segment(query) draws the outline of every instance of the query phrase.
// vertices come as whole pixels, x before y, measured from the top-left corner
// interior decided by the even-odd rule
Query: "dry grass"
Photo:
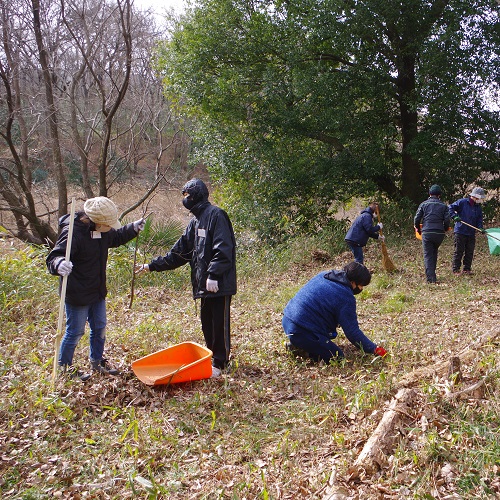
[[[66,498],[271,499],[323,498],[333,481],[346,498],[497,498],[500,493],[499,458],[498,342],[500,310],[500,259],[489,255],[484,240],[478,246],[474,277],[457,277],[450,274],[451,240],[446,240],[440,252],[437,286],[425,285],[421,249],[411,238],[396,250],[388,239],[388,251],[399,271],[388,276],[382,269],[380,247],[369,245],[366,261],[375,273],[372,283],[358,298],[361,329],[391,352],[384,360],[354,350],[340,333],[339,342],[348,354],[345,362],[327,367],[292,357],[284,350],[280,316],[285,304],[304,282],[322,269],[341,266],[350,259],[348,252],[320,265],[308,257],[312,253],[305,247],[301,258],[290,263],[281,257],[257,264],[250,256],[239,256],[239,292],[234,298],[232,310],[233,369],[221,378],[151,390],[136,379],[129,367],[134,359],[185,339],[203,343],[198,315],[190,294],[187,269],[140,278],[136,283],[136,296],[132,310],[128,310],[129,280],[125,272],[110,270],[107,354],[123,371],[121,378],[92,377],[88,383],[57,381],[56,391],[51,391],[50,379],[58,306],[56,280],[44,271],[44,251],[4,248],[1,257],[2,292],[0,373],[1,377],[0,486],[1,498]],[[450,400],[444,397],[450,386],[442,376],[422,380],[408,426],[398,430],[398,444],[384,471],[349,482],[347,471],[376,427],[400,377],[416,368],[446,360],[488,330],[497,336],[464,365],[462,388],[488,375],[481,394]],[[80,364],[86,365],[88,337],[83,337],[75,358]],[[128,260],[129,254],[116,252],[109,261]]]

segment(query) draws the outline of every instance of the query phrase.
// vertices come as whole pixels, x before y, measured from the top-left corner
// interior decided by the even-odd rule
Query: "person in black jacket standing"
[[[106,279],[106,268],[109,248],[120,246],[133,239],[144,226],[144,219],[139,220],[122,227],[118,220],[117,207],[108,197],[95,197],[87,200],[84,204],[84,210],[75,214],[70,256],[70,261],[65,260],[70,220],[70,215],[65,215],[59,220],[60,234],[54,247],[46,258],[47,268],[52,275],[68,276],[65,302],[66,322],[65,334],[61,343],[58,362],[60,369],[68,373],[73,378],[78,377],[82,380],[88,380],[90,374],[80,372],[73,365],[73,358],[76,347],[85,330],[87,320],[90,327],[90,360],[93,371],[103,374],[118,375],[118,371],[110,367],[108,361],[103,357],[105,341],[106,313],[105,298],[107,294]]]
[[[232,296],[236,294],[237,289],[236,278],[236,243],[231,222],[226,212],[208,201],[209,193],[208,188],[202,180],[194,178],[187,182],[182,189],[183,205],[194,215],[183,234],[166,255],[155,258],[151,263],[137,266],[136,273],[171,270],[188,263],[191,267],[191,279],[194,299],[201,299],[200,315],[201,323],[206,345],[213,352],[212,369],[212,376],[217,377],[228,364],[230,351],[230,305]]]
[[[442,192],[440,185],[432,185],[429,191],[429,198],[420,204],[414,218],[414,226],[416,231],[422,235],[422,243],[426,278],[428,283],[437,283],[436,268],[439,248],[444,239],[446,231],[450,228],[450,218],[447,205],[440,199]]]

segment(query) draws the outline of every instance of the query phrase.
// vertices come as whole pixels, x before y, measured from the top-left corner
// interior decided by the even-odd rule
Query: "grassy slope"
[[[472,277],[456,277],[450,273],[451,238],[441,247],[438,274],[441,284],[434,286],[424,284],[421,250],[416,240],[408,240],[400,250],[387,245],[398,271],[390,276],[382,271],[379,246],[369,244],[366,263],[375,271],[372,283],[358,298],[359,323],[367,335],[387,348],[391,355],[384,360],[357,352],[340,333],[338,337],[348,356],[345,362],[328,366],[311,364],[284,352],[281,325],[282,308],[304,282],[324,268],[339,267],[351,259],[347,252],[324,264],[313,262],[306,247],[290,266],[269,254],[256,265],[250,256],[239,258],[239,290],[232,307],[234,370],[222,378],[151,390],[136,379],[129,367],[134,359],[185,339],[203,343],[198,314],[190,294],[187,269],[138,278],[133,308],[128,311],[131,255],[120,251],[110,257],[107,355],[125,372],[121,378],[92,377],[88,383],[58,381],[54,393],[49,386],[58,310],[56,279],[45,273],[44,252],[4,247],[0,262],[2,285],[0,324],[0,420],[0,497],[5,498],[167,498],[171,499],[260,498],[289,499],[323,497],[334,469],[347,498],[494,498],[500,494],[499,375],[498,342],[500,310],[500,257],[489,256],[485,241],[480,239]],[[400,430],[399,444],[382,473],[348,482],[347,471],[378,423],[399,379],[416,368],[445,360],[488,330],[498,336],[464,366],[464,388],[488,373],[484,393],[449,402],[442,397],[447,389],[445,378],[422,379],[409,426]],[[81,342],[75,359],[84,366],[89,347],[87,334]]]

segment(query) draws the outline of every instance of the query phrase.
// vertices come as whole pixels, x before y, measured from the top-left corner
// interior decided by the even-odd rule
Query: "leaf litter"
[[[53,308],[39,302],[32,311],[28,301],[16,304],[11,315],[3,318],[0,418],[7,424],[0,430],[0,490],[4,499],[38,494],[48,498],[184,498],[415,498],[416,493],[429,498],[494,498],[500,494],[498,452],[498,338],[479,347],[462,365],[463,379],[456,387],[441,373],[431,373],[417,383],[418,396],[405,418],[405,424],[394,430],[398,440],[383,469],[350,481],[348,471],[379,423],[403,374],[442,363],[485,332],[498,333],[500,267],[498,261],[478,254],[476,275],[460,282],[450,275],[435,289],[414,280],[422,263],[417,260],[388,280],[378,264],[374,264],[374,281],[358,301],[359,323],[366,333],[389,348],[390,358],[379,361],[354,349],[340,333],[339,341],[348,359],[328,367],[290,356],[284,349],[279,315],[285,303],[283,286],[293,290],[329,263],[300,266],[285,274],[255,288],[251,278],[245,279],[233,304],[233,367],[222,379],[151,388],[137,381],[129,366],[141,354],[187,339],[203,343],[196,311],[188,299],[190,287],[175,291],[138,286],[134,309],[125,312],[126,298],[111,297],[106,351],[122,372],[120,377],[93,376],[87,384],[58,378],[55,392],[49,391],[54,329]],[[478,382],[486,376],[482,394],[451,399],[446,396]],[[87,337],[83,337],[76,354],[80,362],[85,361]],[[402,263],[404,253],[394,253],[395,262]],[[444,266],[437,271],[446,276]]]

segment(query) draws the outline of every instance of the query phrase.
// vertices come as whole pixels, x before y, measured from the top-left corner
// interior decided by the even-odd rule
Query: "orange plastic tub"
[[[212,374],[212,365],[211,363],[212,351],[194,342],[183,342],[144,357],[137,360],[132,363],[132,369],[139,380],[148,385],[154,386],[186,382],[210,378]]]

